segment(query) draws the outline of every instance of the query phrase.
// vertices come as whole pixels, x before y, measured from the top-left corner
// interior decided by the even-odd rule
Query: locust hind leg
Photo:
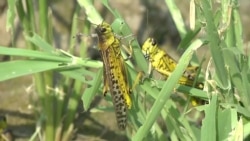
[[[106,95],[109,90],[108,80],[106,75],[106,71],[104,68],[103,73],[103,83],[104,87],[103,85],[103,91],[102,92],[105,97]]]
[[[140,71],[137,75],[134,81],[133,82],[132,89],[130,91],[134,90],[136,86],[140,83],[141,79],[143,82],[144,78],[143,79],[144,74],[143,71]]]
[[[126,61],[132,58],[133,53],[133,49],[131,45],[132,43],[135,39],[134,38],[130,40],[129,43],[129,48],[124,45],[121,46],[125,49],[124,50],[130,55],[128,57],[124,59]]]

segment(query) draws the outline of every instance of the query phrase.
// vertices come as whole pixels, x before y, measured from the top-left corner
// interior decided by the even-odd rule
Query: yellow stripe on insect
[[[130,97],[131,91],[128,83],[127,76],[127,71],[125,67],[125,63],[123,58],[121,54],[121,44],[120,40],[116,37],[115,36],[110,25],[106,22],[102,22],[101,24],[97,26],[95,30],[96,30],[98,36],[99,42],[99,50],[100,50],[103,61],[104,71],[103,70],[104,81],[104,85],[103,92],[104,96],[108,91],[110,91],[115,109],[115,110],[118,126],[121,130],[126,128],[127,120],[127,109],[130,109],[132,104]]]
[[[153,38],[148,38],[144,43],[142,47],[142,51],[146,59],[149,60],[150,65],[157,71],[166,76],[167,77],[173,72],[177,64],[177,62],[165,52],[162,49],[158,48],[158,46],[156,42]],[[196,67],[190,66],[192,67],[188,67],[181,78],[180,77],[179,84],[190,86],[193,86],[194,80],[198,67]],[[195,86],[196,88],[203,89],[203,83],[197,83]]]

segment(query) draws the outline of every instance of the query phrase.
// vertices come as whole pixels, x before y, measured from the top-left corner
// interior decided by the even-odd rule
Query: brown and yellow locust
[[[173,72],[177,64],[177,62],[163,50],[159,48],[156,42],[153,38],[148,38],[144,43],[142,47],[142,51],[145,57],[149,62],[152,67],[157,71],[167,77]],[[188,67],[181,78],[180,77],[179,84],[190,86],[193,86],[196,73],[198,69],[198,67],[191,66],[189,67]],[[196,83],[194,86],[199,89],[203,89],[203,83]]]
[[[103,93],[105,96],[107,92],[110,91],[113,102],[115,109],[116,116],[117,122],[119,129],[124,129],[126,128],[127,120],[127,109],[130,109],[132,104],[131,101],[130,97],[131,91],[130,87],[128,83],[127,72],[124,59],[122,56],[121,51],[121,43],[119,38],[115,36],[111,27],[108,23],[104,22],[103,22],[97,26],[95,30],[96,30],[98,36],[99,42],[98,46],[102,57],[104,70],[103,72],[104,82]]]

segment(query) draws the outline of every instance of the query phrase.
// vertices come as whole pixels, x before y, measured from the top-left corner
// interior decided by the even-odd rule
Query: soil
[[[157,0],[150,3],[149,1],[131,1],[133,0],[119,1],[111,0],[110,2],[113,8],[117,9],[125,19],[132,29],[135,36],[141,43],[149,36],[155,37],[161,45],[167,47],[167,48],[174,58],[178,58],[178,54],[174,48],[179,44],[180,38],[177,32],[163,0]],[[26,76],[1,82],[0,83],[0,115],[6,115],[9,127],[15,136],[17,141],[28,140],[35,130],[36,119],[33,113],[33,109],[32,104],[36,103],[36,96],[33,91],[33,87],[32,76]],[[127,140],[123,132],[120,132],[117,127],[114,113],[87,113],[81,114],[82,110],[78,113],[85,118],[84,123],[80,118],[77,122],[82,126],[77,125],[78,131],[77,140],[83,140],[101,141],[108,140]],[[74,1],[62,0],[55,0],[50,3],[52,12],[54,16],[54,28],[56,44],[62,48],[66,48],[68,39],[71,38],[70,31],[70,23],[74,5]],[[11,47],[12,37],[10,31],[6,31],[7,4],[7,0],[2,0],[0,3],[0,45],[3,46]],[[239,6],[243,27],[248,27],[250,24],[249,12],[250,14],[250,1],[240,0],[240,4]],[[14,26],[17,28],[14,40],[17,47],[24,48],[25,44],[20,26],[17,18]],[[188,1],[176,0],[181,10],[186,23],[188,23],[188,17],[189,5]],[[244,43],[248,43],[250,38],[250,33],[248,28],[244,28],[243,33],[243,39]],[[105,20],[111,20],[112,16],[106,11],[104,9],[102,13]],[[101,96],[96,98],[101,100],[96,104],[101,104],[106,102]],[[6,61],[10,58],[6,56],[0,56],[1,61]],[[98,3],[99,9],[103,9]]]

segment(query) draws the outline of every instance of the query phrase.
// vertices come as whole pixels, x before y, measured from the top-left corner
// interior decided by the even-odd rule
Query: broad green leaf
[[[205,117],[202,122],[201,135],[201,141],[215,141],[217,138],[217,123],[217,111],[218,105],[217,107],[218,102],[218,98],[216,94],[215,93],[212,97],[211,102],[208,104],[206,109],[205,110]]]
[[[218,128],[218,140],[222,141],[223,140],[227,140],[228,137],[232,131],[233,128],[235,128],[238,121],[237,120],[237,113],[236,109],[231,109],[227,108],[229,109],[218,109],[218,123],[217,121],[218,125],[217,124]]]
[[[20,60],[16,61],[13,61],[0,63],[0,81],[2,81],[18,77],[44,71],[51,70],[55,69],[62,68],[61,63],[62,62],[54,62],[38,60]]]
[[[99,69],[97,73],[95,75],[94,80],[92,80],[92,86],[90,86],[87,88],[85,90],[82,96],[83,106],[84,104],[84,109],[87,109],[85,110],[89,109],[89,107],[91,103],[92,102],[94,97],[97,93],[98,92],[100,87],[102,83],[102,81],[103,69]]]

